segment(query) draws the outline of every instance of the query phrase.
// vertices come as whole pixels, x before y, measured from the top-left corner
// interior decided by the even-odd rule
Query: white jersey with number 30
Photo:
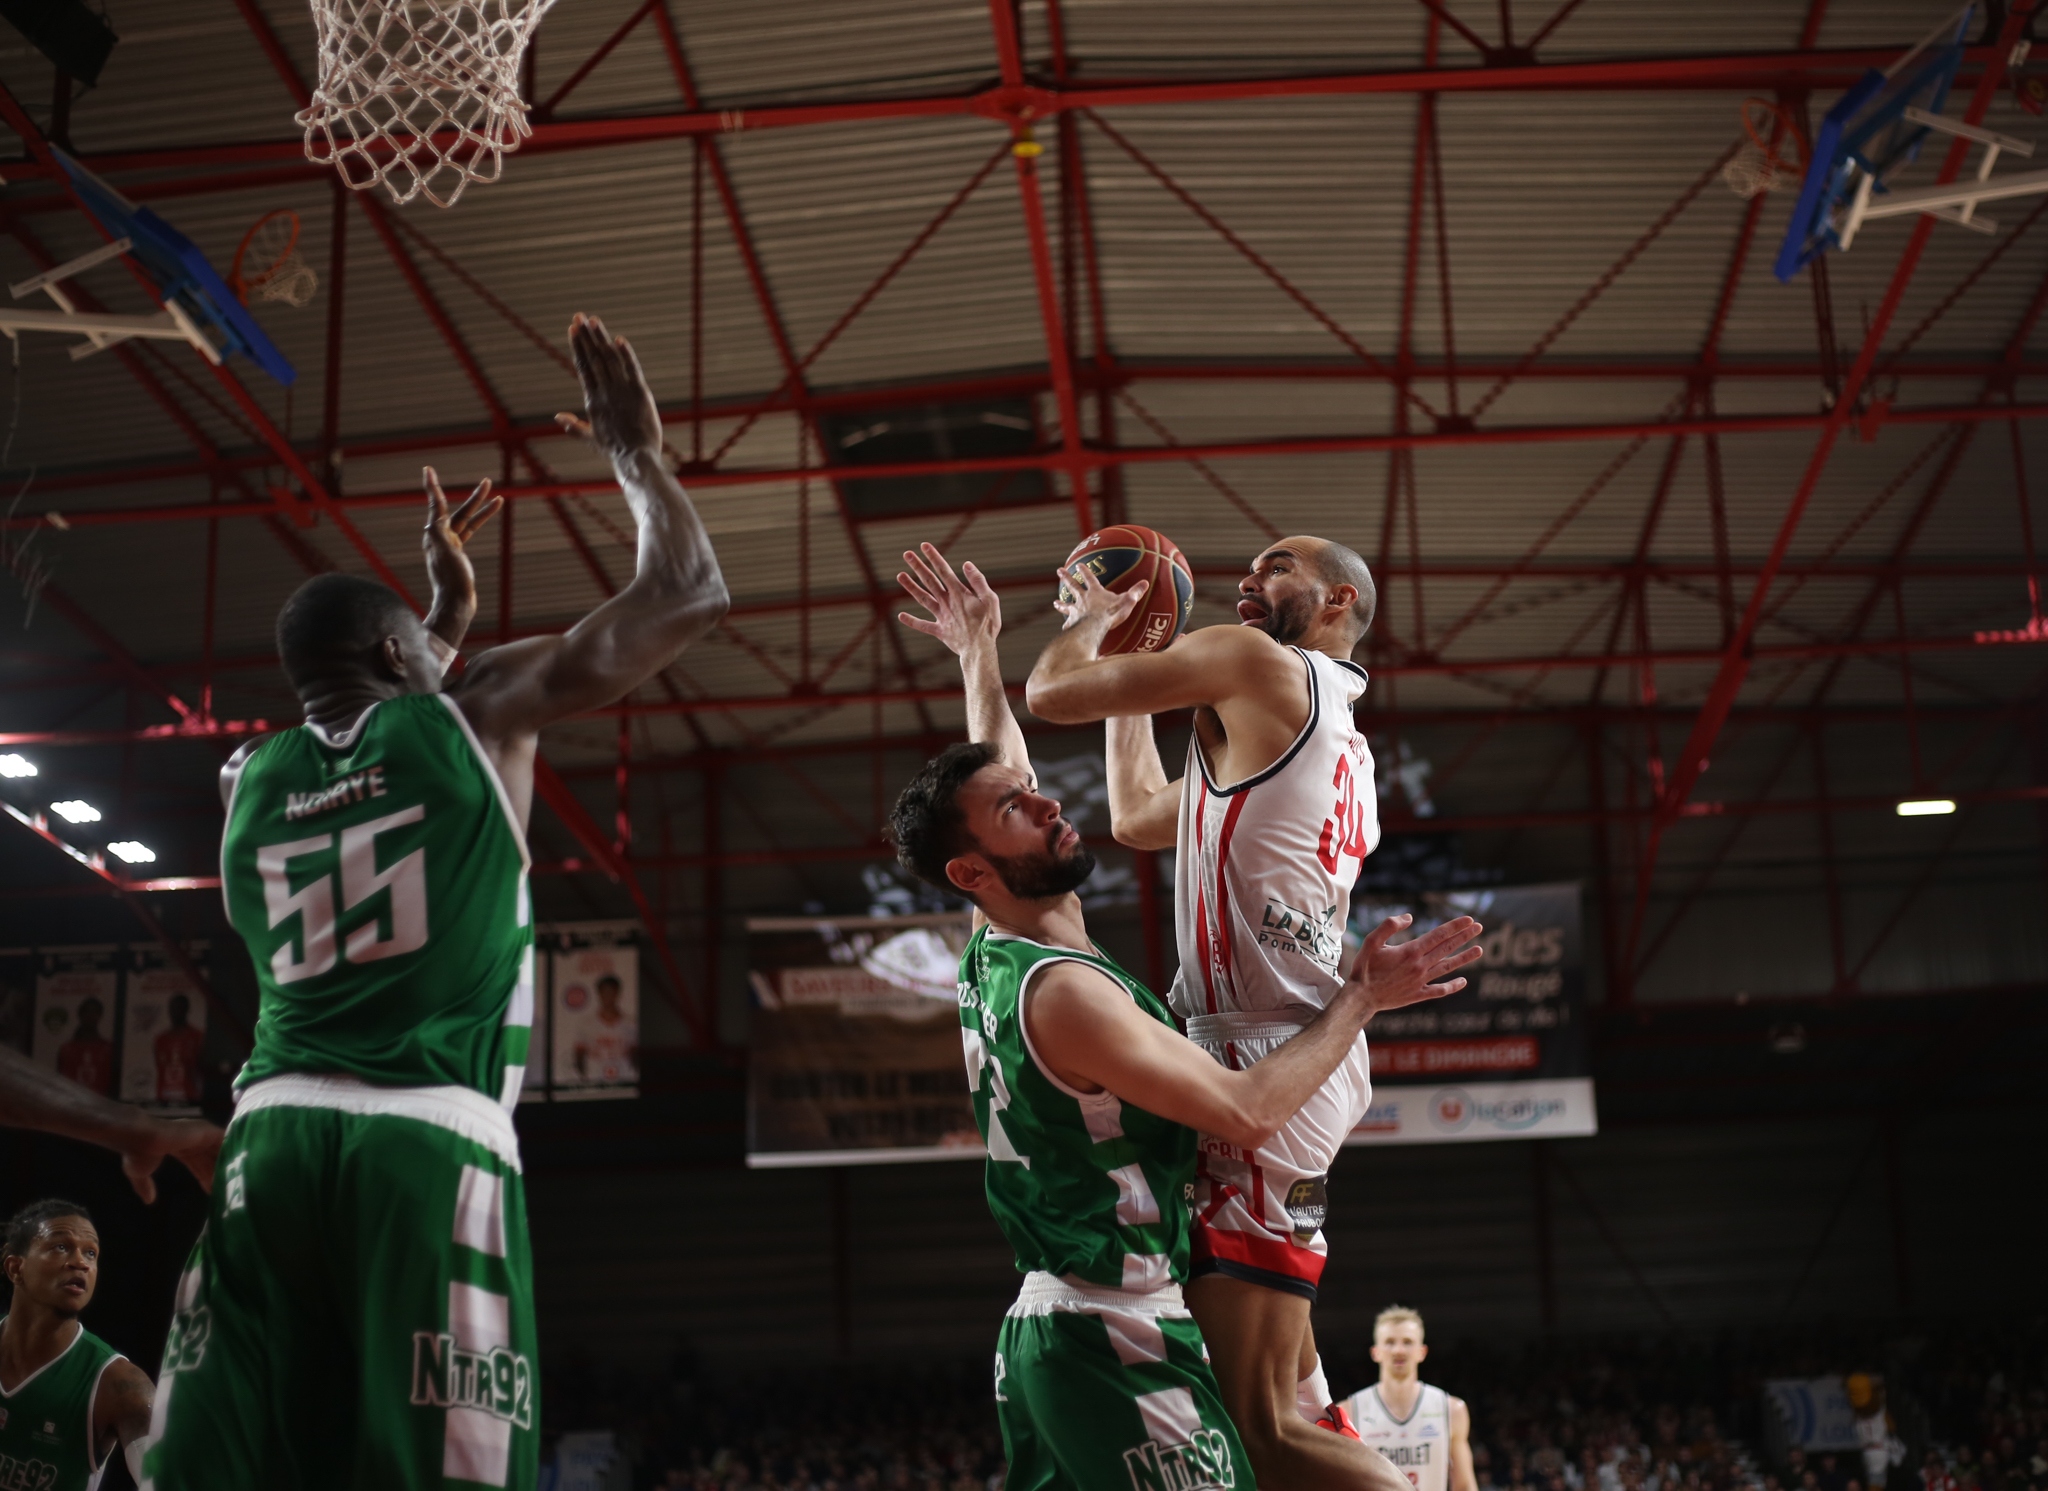
[[[1353,1395],[1344,1403],[1362,1442],[1380,1451],[1409,1481],[1416,1491],[1446,1491],[1449,1475],[1451,1430],[1449,1394],[1439,1387],[1423,1385],[1415,1406],[1405,1420],[1392,1416],[1376,1384]]]
[[[1353,704],[1367,686],[1364,669],[1321,653],[1293,648],[1306,670],[1311,709],[1301,733],[1277,762],[1241,783],[1218,784],[1197,741],[1191,741],[1179,819],[1175,909],[1180,968],[1172,993],[1173,1008],[1183,1017],[1323,1007],[1343,983],[1342,942],[1352,888],[1380,836],[1373,758],[1353,719]]]

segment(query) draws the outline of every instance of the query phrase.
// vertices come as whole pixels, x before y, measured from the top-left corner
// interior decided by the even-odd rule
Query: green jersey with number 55
[[[342,735],[308,725],[280,732],[253,749],[233,783],[222,849],[223,888],[229,919],[251,950],[261,997],[253,1052],[236,1086],[285,1073],[348,1075],[383,1086],[461,1086],[513,1105],[525,1066],[532,1013],[532,940],[526,844],[498,776],[452,698],[414,693],[379,702]]]

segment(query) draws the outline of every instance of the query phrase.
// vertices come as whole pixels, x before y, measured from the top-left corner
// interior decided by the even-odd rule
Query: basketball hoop
[[[318,288],[318,277],[299,251],[300,222],[297,212],[280,208],[265,214],[248,230],[235,253],[226,283],[244,305],[251,301],[280,302],[299,308],[310,302]]]
[[[502,172],[502,157],[531,133],[519,87],[520,62],[533,33],[554,0],[312,0],[318,40],[320,81],[309,106],[295,116],[305,130],[308,158],[336,166],[345,184],[359,191],[381,185],[399,206],[421,195],[440,207],[452,206],[470,181],[493,182]]]
[[[1788,108],[1771,100],[1752,96],[1742,102],[1740,114],[1747,141],[1722,171],[1724,181],[1737,195],[1747,199],[1802,180],[1806,170],[1806,146],[1796,118]],[[1779,127],[1780,141],[1774,145],[1768,131],[1773,122]],[[1788,140],[1797,154],[1792,158],[1783,153],[1783,143]]]

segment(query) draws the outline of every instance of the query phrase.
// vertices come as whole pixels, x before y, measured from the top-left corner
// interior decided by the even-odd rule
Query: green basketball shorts
[[[485,1487],[532,1491],[537,1478],[538,1382],[529,1243],[515,1135],[504,1108],[465,1089],[380,1089],[346,1078],[292,1075],[256,1083],[245,1092],[219,1157],[208,1222],[181,1278],[157,1393],[142,1491],[417,1491]]]
[[[1250,1464],[1222,1404],[1199,1330],[1182,1303],[1177,1285],[1146,1294],[1071,1284],[1048,1273],[1031,1273],[1002,1325],[995,1364],[996,1403],[1008,1462],[1008,1491],[1254,1491]]]

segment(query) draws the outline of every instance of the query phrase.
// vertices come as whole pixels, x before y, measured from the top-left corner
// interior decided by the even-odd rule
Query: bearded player
[[[1145,584],[1113,594],[1082,564],[1065,571],[1067,628],[1044,651],[1026,686],[1030,709],[1056,724],[1108,719],[1108,780],[1114,837],[1135,849],[1177,848],[1175,915],[1180,966],[1171,999],[1191,1038],[1230,1070],[1250,1070],[1295,1039],[1343,983],[1339,961],[1351,890],[1379,835],[1373,760],[1351,714],[1367,676],[1349,657],[1371,622],[1377,594],[1369,571],[1354,551],[1322,538],[1288,537],[1258,555],[1239,587],[1239,625],[1201,628],[1158,652],[1098,656],[1103,637],[1138,606]],[[1261,1481],[1291,1488],[1371,1485],[1397,1491],[1385,1461],[1345,1435],[1317,1431],[1313,1418],[1339,1428],[1308,1320],[1328,1251],[1322,1234],[1329,1164],[1370,1103],[1370,1065],[1362,1032],[1323,1086],[1277,1134],[1253,1146],[1215,1132],[1203,1135],[1189,1302],[1213,1351],[1218,1379]],[[1152,736],[1151,714],[1192,707],[1194,728],[1183,778],[1169,782]]]
[[[1371,1356],[1379,1367],[1379,1381],[1347,1398],[1343,1405],[1362,1442],[1378,1451],[1407,1479],[1415,1491],[1478,1491],[1470,1442],[1471,1416],[1466,1402],[1420,1380],[1419,1367],[1428,1354],[1422,1317],[1413,1309],[1396,1305],[1383,1310],[1376,1318]]]
[[[959,1004],[975,1114],[987,1147],[986,1194],[1026,1281],[999,1334],[995,1391],[1013,1491],[1130,1491],[1131,1487],[1224,1488],[1251,1485],[1198,1331],[1181,1298],[1189,1254],[1186,1190],[1195,1177],[1196,1129],[1255,1151],[1346,1059],[1371,1013],[1456,991],[1465,980],[1432,983],[1477,959],[1477,948],[1452,953],[1481,929],[1466,917],[1395,949],[1385,944],[1406,918],[1381,924],[1350,971],[1286,1048],[1249,1070],[1227,1070],[1179,1034],[1162,1002],[1092,944],[1076,890],[1094,869],[1094,857],[1054,801],[1040,792],[1004,690],[996,648],[1001,613],[996,594],[972,564],[959,575],[927,544],[898,579],[932,618],[900,617],[960,656],[971,741],[941,752],[904,790],[891,819],[900,862],[933,885],[974,902],[976,929],[961,958]]]
[[[637,569],[630,584],[563,635],[530,638],[481,652],[446,690],[442,681],[475,609],[474,576],[463,546],[500,504],[483,485],[453,513],[430,470],[426,555],[435,601],[424,623],[387,587],[345,575],[316,576],[289,599],[277,623],[280,655],[306,721],[243,749],[223,773],[228,809],[222,856],[227,915],[251,950],[261,994],[254,1050],[241,1075],[206,1228],[180,1283],[147,1469],[157,1491],[535,1486],[539,1424],[531,1271],[519,1156],[511,1116],[525,1068],[534,990],[526,833],[542,727],[617,700],[660,670],[724,615],[728,595],[703,523],[662,460],[660,416],[630,346],[579,314],[569,334],[589,418],[557,417],[607,454],[638,527]]]
[[[152,1384],[146,1373],[82,1326],[79,1317],[92,1300],[98,1281],[101,1240],[84,1206],[51,1198],[24,1207],[6,1223],[0,1261],[13,1294],[0,1328],[0,1486],[37,1491],[94,1491],[115,1449],[124,1450],[131,1473],[139,1473],[141,1452],[151,1421]]]

